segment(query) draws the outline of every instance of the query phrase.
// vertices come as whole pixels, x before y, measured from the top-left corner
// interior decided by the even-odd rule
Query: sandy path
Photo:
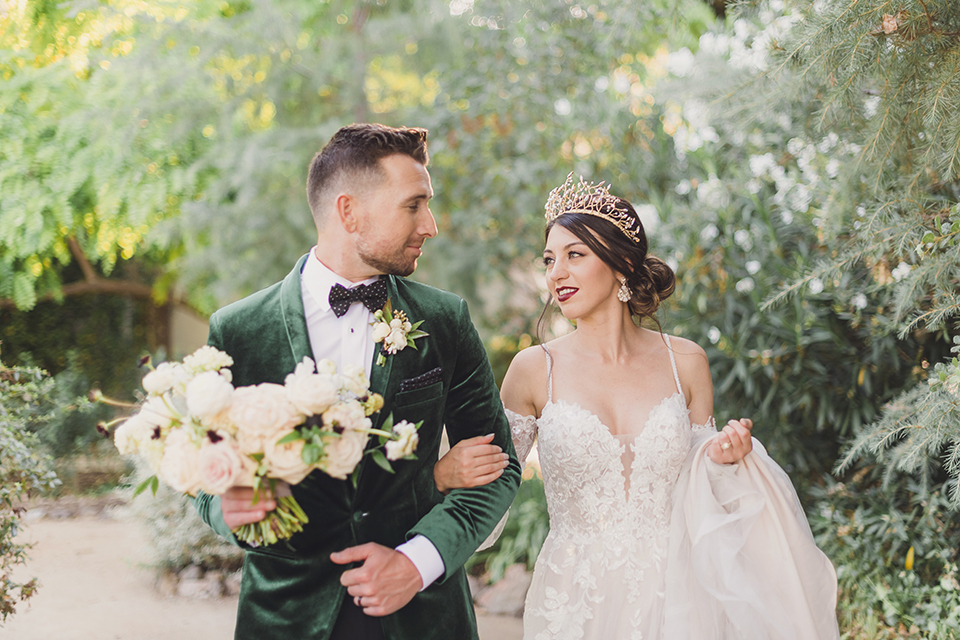
[[[147,556],[143,536],[136,524],[91,518],[39,520],[28,523],[23,537],[36,543],[27,566],[18,568],[17,576],[37,576],[41,583],[39,591],[28,605],[20,604],[17,612],[0,630],[1,640],[225,640],[232,639],[237,601],[234,597],[208,601],[163,597],[154,590],[152,572],[138,566]],[[522,626],[519,619],[488,616],[479,619],[481,640],[521,640]]]

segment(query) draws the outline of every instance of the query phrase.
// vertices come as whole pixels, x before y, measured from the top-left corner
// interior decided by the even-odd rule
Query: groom
[[[444,640],[478,638],[472,602],[462,565],[496,525],[515,495],[521,477],[506,419],[485,353],[462,298],[403,278],[414,272],[424,241],[438,233],[428,202],[433,195],[424,129],[355,124],[340,129],[311,162],[307,184],[308,200],[318,232],[318,242],[283,281],[222,309],[211,317],[208,343],[233,356],[233,384],[280,383],[305,356],[366,367],[373,391],[384,395],[385,407],[373,417],[378,423],[391,413],[396,421],[422,422],[417,459],[396,461],[392,475],[365,457],[356,486],[315,471],[291,490],[311,521],[289,543],[246,550],[235,638],[240,639],[332,639]],[[445,423],[452,443],[487,433],[511,458],[500,478],[485,486],[454,491],[445,497],[435,488],[433,472]],[[271,498],[252,505],[252,490],[234,488],[220,498],[201,494],[195,503],[202,518],[221,535],[237,543],[230,530],[261,519],[276,505]],[[416,340],[416,346],[390,354],[373,338],[373,312],[388,302],[429,335]]]

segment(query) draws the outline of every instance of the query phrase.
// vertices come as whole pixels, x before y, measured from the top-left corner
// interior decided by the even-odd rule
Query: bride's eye
[[[543,261],[544,266],[549,266],[554,263],[554,259],[551,257],[545,257],[544,256]]]

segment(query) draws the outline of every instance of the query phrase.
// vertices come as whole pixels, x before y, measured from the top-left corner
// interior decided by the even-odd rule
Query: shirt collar
[[[375,276],[359,282],[353,282],[336,274],[317,258],[315,245],[310,251],[301,273],[301,284],[314,298],[322,312],[330,311],[329,294],[334,285],[339,284],[344,287],[350,289],[362,284],[366,285],[377,281],[380,276]]]

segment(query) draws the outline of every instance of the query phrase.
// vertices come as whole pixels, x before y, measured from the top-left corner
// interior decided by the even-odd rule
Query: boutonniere
[[[386,361],[385,354],[393,355],[409,346],[416,349],[415,340],[430,335],[418,329],[424,320],[411,323],[403,310],[393,310],[390,300],[388,299],[383,309],[376,311],[374,315],[376,322],[372,323],[374,328],[373,335],[374,342],[384,344],[377,360],[377,365],[384,366]]]

